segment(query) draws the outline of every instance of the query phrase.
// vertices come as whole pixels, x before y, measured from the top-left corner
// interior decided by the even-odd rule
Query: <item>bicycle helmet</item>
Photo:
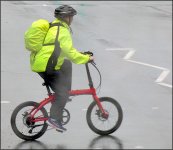
[[[73,8],[71,6],[65,5],[63,5],[55,9],[54,14],[55,17],[58,18],[63,18],[69,16],[73,16],[77,14],[77,11]]]

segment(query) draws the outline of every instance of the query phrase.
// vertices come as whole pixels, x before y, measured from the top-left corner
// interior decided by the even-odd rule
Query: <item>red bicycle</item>
[[[115,99],[108,97],[100,97],[99,99],[97,95],[95,90],[101,87],[101,76],[100,72],[96,66],[97,65],[93,62],[89,63],[95,67],[98,72],[100,76],[100,82],[99,86],[95,89],[93,83],[90,72],[88,63],[86,64],[85,65],[90,88],[88,89],[75,90],[69,91],[70,96],[85,95],[92,95],[93,99],[93,101],[89,106],[87,110],[86,117],[87,123],[91,130],[100,135],[107,135],[112,133],[117,130],[120,126],[123,118],[123,113],[122,109],[120,105]],[[39,103],[32,101],[25,102],[17,106],[14,110],[11,117],[11,125],[14,132],[19,138],[26,140],[34,140],[40,137],[48,130],[48,126],[47,121],[49,116],[47,111],[44,106],[51,102],[55,100],[55,94],[51,92],[50,88],[49,87],[46,83],[43,83],[43,86],[46,86],[48,93],[48,98],[46,98]],[[64,125],[68,123],[70,119],[70,114],[69,112],[65,107],[63,111],[63,115],[62,124]]]

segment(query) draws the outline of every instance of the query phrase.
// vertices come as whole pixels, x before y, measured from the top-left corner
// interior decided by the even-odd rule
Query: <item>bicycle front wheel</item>
[[[30,112],[38,108],[39,104],[35,102],[31,101],[27,102],[25,102],[16,107],[12,114],[11,119],[11,126],[15,134],[20,138],[26,140],[34,140],[40,137],[44,134],[47,129],[48,125],[47,125],[46,121],[33,122],[31,118]],[[35,114],[34,119],[43,117],[46,118],[48,117],[48,114],[44,107],[42,107],[41,110],[40,110]]]
[[[103,108],[106,113],[108,113],[108,117],[106,118],[104,118],[101,111],[97,105],[95,101],[91,103],[89,107],[88,108],[86,117],[87,119],[88,126],[89,126],[91,130],[100,135],[107,135],[112,133],[117,130],[120,126],[123,118],[123,112],[121,107],[119,103],[115,100],[109,97],[103,97],[99,98]]]

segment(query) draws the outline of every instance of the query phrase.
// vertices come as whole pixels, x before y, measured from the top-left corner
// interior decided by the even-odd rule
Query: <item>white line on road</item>
[[[168,69],[161,67],[149,64],[141,62],[131,60],[127,60],[127,61],[138,64],[150,67],[162,70],[166,71],[164,70],[168,70]]]
[[[135,146],[135,149],[144,149],[144,147],[142,146]]]
[[[136,51],[132,48],[107,48],[106,51],[129,51],[125,56],[123,59],[129,62],[134,63],[141,65],[142,65],[158,69],[162,70],[162,72],[159,76],[155,81],[157,84],[171,88],[172,88],[172,85],[171,84],[163,83],[162,83],[165,78],[167,77],[170,72],[171,71],[166,68],[161,67],[153,65],[150,64],[137,61],[131,60],[130,59],[134,54]]]
[[[170,88],[172,88],[172,85],[164,83],[158,83],[159,85],[166,86]]]
[[[161,82],[166,78],[170,71],[166,69],[160,74],[160,75],[155,82],[159,83],[160,82]]]
[[[158,107],[152,107],[152,110],[156,110],[160,108]]]
[[[10,101],[1,101],[1,104],[6,104],[10,103]]]
[[[130,50],[128,54],[127,52],[127,55],[123,58],[126,60],[130,59],[134,54],[135,52],[136,51],[132,50],[131,51]]]

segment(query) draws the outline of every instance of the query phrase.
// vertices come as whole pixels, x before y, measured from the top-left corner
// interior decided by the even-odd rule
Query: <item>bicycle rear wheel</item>
[[[108,113],[108,118],[104,118],[101,111],[97,105],[95,101],[91,103],[89,107],[88,108],[86,118],[87,118],[87,122],[91,130],[100,135],[107,135],[112,133],[117,130],[120,126],[123,118],[123,112],[121,107],[119,103],[115,100],[109,97],[102,97],[100,98],[99,98],[104,110]]]
[[[36,122],[31,121],[30,116],[30,112],[38,107],[39,105],[38,103],[31,101],[27,102],[25,102],[16,107],[12,114],[11,119],[11,126],[15,134],[20,138],[26,140],[34,140],[40,137],[44,134],[47,129],[48,125],[47,125],[46,121],[42,121]],[[44,118],[48,117],[48,114],[44,107],[42,107],[42,109],[37,112],[34,117],[35,119],[37,118],[44,117]]]

